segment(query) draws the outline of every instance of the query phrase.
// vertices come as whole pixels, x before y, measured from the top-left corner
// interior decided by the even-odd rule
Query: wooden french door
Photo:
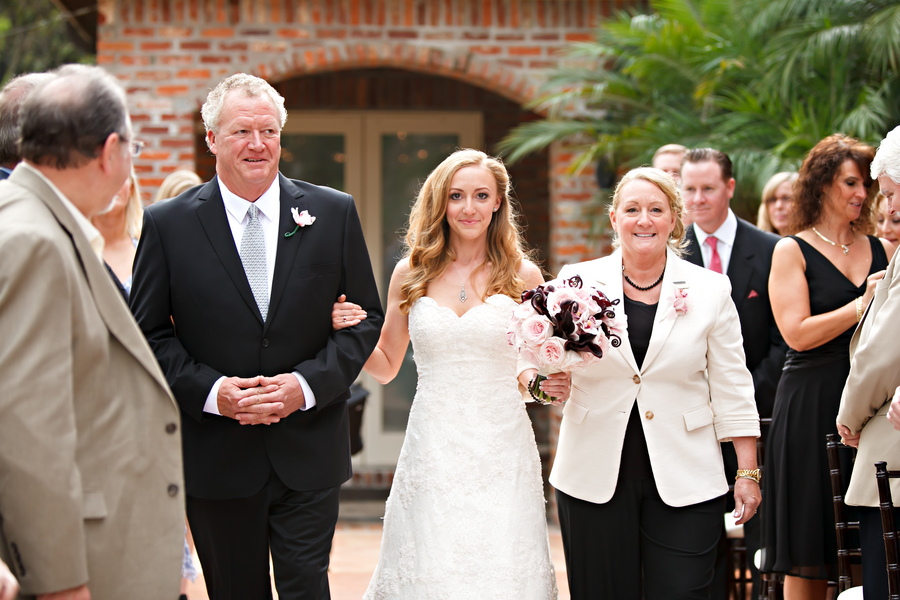
[[[480,148],[482,144],[482,118],[479,112],[402,112],[368,111],[362,112],[292,111],[282,134],[281,170],[286,176],[343,190],[352,195],[356,201],[383,304],[386,300],[388,285],[392,271],[402,252],[402,230],[406,224],[410,209],[419,188],[427,176],[441,161],[458,148]],[[398,377],[384,387],[364,373],[359,382],[370,391],[363,424],[364,451],[353,460],[356,466],[395,466],[402,445],[409,411],[416,388],[416,373],[410,346]]]

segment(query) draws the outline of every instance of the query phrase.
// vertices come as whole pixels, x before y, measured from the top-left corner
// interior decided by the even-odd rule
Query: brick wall
[[[598,21],[630,3],[625,0],[100,0],[97,62],[120,78],[128,90],[136,134],[149,145],[135,165],[146,197],[150,198],[166,175],[177,168],[197,168],[196,114],[209,89],[226,76],[241,71],[259,75],[274,83],[335,71],[388,68],[464,82],[522,106],[535,97],[547,71],[559,64],[561,49],[570,42],[588,39]],[[545,217],[549,226],[550,270],[555,271],[560,264],[593,256],[593,247],[584,243],[585,223],[579,208],[592,196],[593,175],[570,176],[565,173],[566,151],[551,153],[550,211]],[[517,179],[519,186],[526,182],[530,170]],[[540,219],[529,217],[529,222],[538,225]]]

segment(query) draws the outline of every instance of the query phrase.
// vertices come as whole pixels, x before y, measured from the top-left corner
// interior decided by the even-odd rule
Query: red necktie
[[[705,241],[711,249],[711,259],[708,268],[713,271],[721,274],[723,272],[721,260],[717,248],[717,238],[713,236],[708,236]]]

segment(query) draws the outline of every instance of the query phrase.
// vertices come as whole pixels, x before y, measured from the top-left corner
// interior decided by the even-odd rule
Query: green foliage
[[[600,25],[594,42],[574,45],[568,50],[563,67],[552,74],[532,108],[544,110],[547,118],[515,128],[499,147],[512,161],[561,139],[582,141],[580,167],[603,155],[621,170],[649,162],[656,147],[669,143],[720,148],[732,157],[739,183],[735,207],[746,217],[753,213],[765,181],[778,170],[796,169],[810,148],[830,133],[842,132],[875,144],[900,121],[900,6],[896,0],[650,0],[650,14],[623,11]]]
[[[0,85],[4,85],[11,77],[22,73],[47,71],[63,64],[77,62],[94,62],[94,56],[80,48],[72,42],[62,14],[51,0],[4,0],[0,5]]]

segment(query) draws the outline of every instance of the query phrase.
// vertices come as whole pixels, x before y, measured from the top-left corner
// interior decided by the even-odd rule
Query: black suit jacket
[[[727,274],[732,284],[732,298],[739,314],[747,365],[753,377],[757,407],[761,417],[771,417],[774,404],[775,394],[785,360],[787,347],[777,327],[772,313],[768,290],[768,281],[774,248],[780,238],[774,234],[762,231],[739,218]],[[692,225],[687,228],[688,253],[685,259],[699,266],[704,266]]]
[[[169,201],[146,209],[141,239],[136,254],[130,307],[159,361],[183,413],[182,426],[187,494],[209,500],[252,496],[263,487],[272,469],[289,488],[302,491],[338,487],[351,476],[347,401],[350,387],[377,343],[384,317],[365,242],[353,198],[344,193],[279,176],[281,199],[278,245],[267,320],[263,323],[235,245],[216,178]],[[220,376],[271,376],[296,371],[304,375],[316,397],[316,407],[307,411],[297,411],[274,425],[241,426],[236,420],[203,412],[206,397]],[[367,311],[369,318],[352,328],[333,333],[330,313],[336,298],[344,292]],[[290,237],[283,236],[295,226],[289,209],[307,210],[317,220]]]

